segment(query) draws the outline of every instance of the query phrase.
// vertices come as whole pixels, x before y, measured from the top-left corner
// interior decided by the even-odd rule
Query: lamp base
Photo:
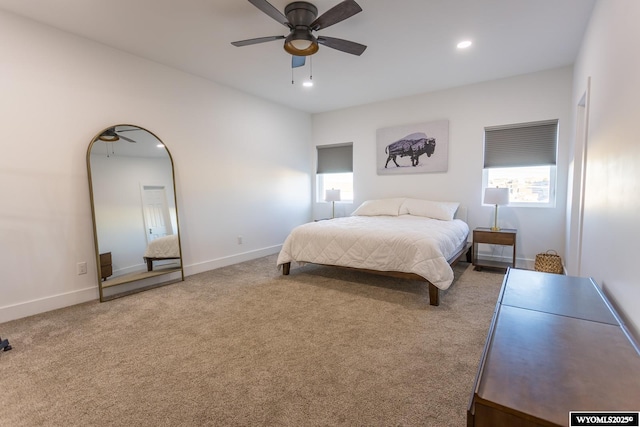
[[[494,220],[494,224],[491,228],[491,231],[499,231],[500,229],[497,224],[498,224],[498,206],[496,203],[495,207]]]

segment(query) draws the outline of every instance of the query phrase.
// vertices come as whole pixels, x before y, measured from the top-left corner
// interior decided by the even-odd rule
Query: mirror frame
[[[86,157],[93,229],[93,233],[95,249],[96,267],[100,302],[104,302],[131,294],[136,293],[182,281],[184,281],[184,269],[177,199],[177,194],[175,182],[175,168],[173,158],[165,143],[156,134],[141,126],[129,124],[117,124],[103,129],[93,137],[88,147]],[[93,179],[91,169],[91,154],[94,144],[99,141],[99,137],[104,134],[107,130],[123,126],[134,127],[146,132],[151,135],[163,144],[170,161],[171,167],[171,180],[173,187],[173,202],[175,210],[178,246],[180,266],[167,271],[149,271],[136,274],[137,278],[125,279],[120,279],[116,285],[110,284],[109,287],[140,283],[139,287],[128,286],[129,289],[119,292],[115,292],[109,295],[105,295],[102,276],[102,271],[100,259],[100,251],[98,237],[98,225],[96,219],[96,209],[94,197]],[[175,276],[163,281],[154,278],[164,279],[162,278],[167,275]],[[180,277],[176,278],[178,272]]]

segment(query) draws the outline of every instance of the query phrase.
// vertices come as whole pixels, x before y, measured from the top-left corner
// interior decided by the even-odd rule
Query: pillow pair
[[[395,216],[407,214],[442,220],[453,220],[456,211],[459,206],[459,202],[444,202],[407,198],[391,198],[387,199],[383,199],[364,201],[351,215],[366,216],[375,216],[382,215]]]

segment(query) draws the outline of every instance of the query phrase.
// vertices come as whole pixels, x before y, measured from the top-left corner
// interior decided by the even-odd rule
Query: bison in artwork
[[[389,161],[393,161],[398,168],[399,166],[396,160],[396,156],[404,157],[410,155],[412,166],[416,167],[419,163],[419,158],[422,154],[426,154],[428,158],[434,153],[436,144],[435,138],[430,138],[424,133],[419,132],[408,135],[401,139],[388,145],[385,149],[385,153],[388,153],[388,158],[385,164],[386,169]]]

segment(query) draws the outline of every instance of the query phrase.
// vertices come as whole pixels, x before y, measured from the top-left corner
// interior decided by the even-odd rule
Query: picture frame
[[[378,129],[376,133],[376,144],[377,175],[388,175],[448,172],[449,120],[439,120],[429,122],[398,126]]]

